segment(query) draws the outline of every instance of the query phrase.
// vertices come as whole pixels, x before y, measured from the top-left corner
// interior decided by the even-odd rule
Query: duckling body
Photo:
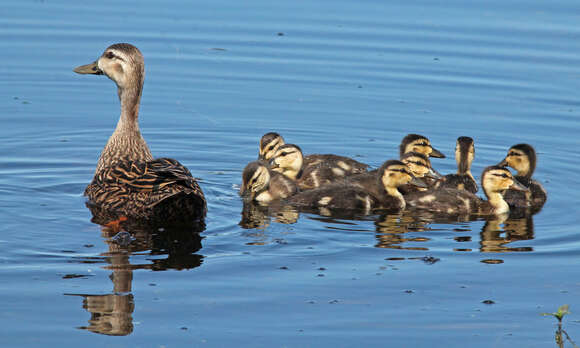
[[[400,210],[406,206],[402,194],[396,189],[400,186],[412,181],[416,182],[413,176],[408,170],[405,164],[399,161],[387,161],[383,165],[377,172],[379,173],[374,177],[374,185],[378,187],[371,191],[367,189],[373,185],[364,188],[360,185],[353,185],[346,182],[339,184],[335,184],[322,187],[313,190],[301,192],[291,197],[288,202],[296,206],[348,210],[359,210],[367,213],[374,209]]]
[[[538,211],[542,208],[547,199],[547,193],[543,186],[538,181],[531,179],[535,170],[537,161],[536,153],[533,147],[528,144],[517,144],[510,148],[506,157],[499,165],[502,166],[509,166],[517,171],[516,179],[529,189],[529,192],[521,192],[512,190],[508,190],[505,194],[505,198],[509,205],[515,208],[525,208],[530,207],[534,210]]]
[[[355,174],[363,173],[367,171],[369,166],[365,164],[348,157],[331,154],[312,154],[304,157],[304,168],[312,167],[323,164],[329,167],[344,171],[344,176]]]
[[[515,180],[507,169],[497,166],[490,166],[483,171],[482,178],[482,184],[487,200],[482,200],[474,194],[468,191],[449,188],[432,189],[425,192],[417,192],[409,194],[405,197],[408,206],[418,209],[427,210],[431,212],[450,215],[463,214],[469,213],[483,215],[497,215],[509,213],[509,206],[503,198],[503,192],[509,188],[523,190],[527,189]]]
[[[301,190],[308,190],[340,181],[346,176],[351,174],[354,167],[348,167],[347,162],[338,161],[336,166],[330,162],[326,162],[320,158],[309,161],[310,165],[304,165],[305,161],[301,150],[297,145],[291,144],[286,144],[279,147],[277,152],[270,161],[270,166],[273,170],[282,174],[295,181],[298,186]],[[318,157],[323,155],[314,155]]]
[[[404,163],[415,178],[420,179],[425,183],[427,178],[438,178],[442,177],[431,169],[428,157],[420,153],[414,152],[409,152],[403,156],[401,162]],[[376,184],[378,179],[381,174],[379,170],[377,169],[364,173],[350,176],[346,178],[346,182],[354,186],[360,187],[378,197],[382,196],[383,189],[381,186]],[[411,183],[408,183],[398,186],[398,191],[404,195],[411,192],[420,191],[427,189],[421,185],[421,187]]]
[[[475,154],[473,138],[462,136],[457,139],[455,154],[455,158],[458,166],[458,170],[456,174],[451,174],[445,175],[444,180],[437,181],[436,188],[452,188],[460,190],[465,190],[475,194],[478,190],[478,186],[470,170],[472,162]]]
[[[279,173],[270,170],[265,162],[259,161],[255,161],[249,163],[245,168],[242,174],[242,184],[240,190],[240,195],[245,198],[251,201],[255,201],[261,203],[269,203],[273,201],[289,197],[298,191],[296,184],[291,180]]]
[[[121,115],[116,128],[102,152],[92,181],[84,191],[91,205],[98,205],[100,209],[111,211],[125,216],[150,220],[161,220],[168,223],[202,219],[206,216],[207,206],[203,192],[187,168],[174,159],[164,158],[154,159],[140,132],[138,121],[138,113],[144,78],[144,61],[141,52],[133,45],[122,43],[112,45],[93,63],[78,67],[73,70],[80,74],[106,75],[117,84],[119,97],[121,104]]]

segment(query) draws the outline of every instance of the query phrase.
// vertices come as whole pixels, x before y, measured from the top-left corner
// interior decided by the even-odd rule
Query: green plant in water
[[[544,316],[551,316],[555,317],[558,321],[558,328],[555,334],[555,340],[559,348],[563,348],[565,342],[562,335],[564,335],[568,341],[572,344],[574,348],[579,348],[564,329],[562,327],[562,320],[566,315],[571,313],[569,310],[569,305],[565,304],[558,308],[557,312],[553,313],[540,313]]]
[[[558,312],[552,313],[542,313],[543,316],[554,316],[558,321],[558,322],[560,326],[564,317],[564,316],[571,313],[569,310],[569,305],[567,304],[560,306],[557,311]]]

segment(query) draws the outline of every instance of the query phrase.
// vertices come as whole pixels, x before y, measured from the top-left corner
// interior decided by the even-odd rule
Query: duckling
[[[375,183],[377,187],[374,192],[378,192],[378,195],[372,193],[364,188],[346,183],[329,185],[315,189],[301,192],[289,198],[288,202],[293,205],[303,207],[314,207],[330,209],[353,210],[360,210],[368,213],[374,209],[402,210],[405,206],[405,201],[402,195],[397,188],[402,185],[409,183],[413,183],[419,186],[424,186],[424,183],[416,179],[404,163],[396,160],[389,160],[384,163],[378,171]]]
[[[533,147],[528,144],[517,144],[510,148],[507,155],[503,161],[498,164],[501,166],[507,166],[511,167],[517,171],[516,178],[519,181],[525,186],[529,188],[529,192],[525,193],[509,190],[505,193],[505,199],[511,207],[525,208],[529,206],[536,210],[541,209],[547,199],[547,193],[543,186],[538,181],[531,179],[535,170],[537,161],[536,153]]]
[[[286,144],[279,147],[277,152],[270,161],[270,168],[275,171],[278,172],[295,181],[301,190],[306,190],[315,188],[324,185],[329,184],[341,179],[350,174],[350,172],[339,166],[335,166],[331,163],[325,161],[311,162],[316,164],[305,165],[303,155],[301,149],[297,145],[291,144]]]
[[[418,152],[423,154],[427,156],[439,158],[445,158],[445,155],[438,150],[433,148],[428,138],[424,136],[416,134],[408,134],[403,138],[399,147],[400,157],[402,157],[405,153],[410,152]]]
[[[472,161],[473,161],[475,153],[474,146],[474,140],[470,137],[462,136],[457,139],[455,151],[455,157],[458,167],[457,174],[449,174],[444,177],[444,180],[437,181],[436,188],[455,188],[461,190],[466,190],[475,194],[478,190],[478,186],[470,170]]]
[[[244,169],[242,175],[242,184],[240,190],[240,194],[244,199],[261,203],[266,203],[283,198],[287,198],[296,193],[298,189],[295,183],[281,174],[273,171],[269,169],[265,162],[259,161],[255,161],[249,163]]]
[[[321,163],[326,163],[327,165],[335,167],[343,171],[348,175],[366,172],[369,166],[365,164],[348,157],[331,154],[310,154],[312,155],[303,156],[303,163],[304,167],[316,166]],[[279,147],[285,144],[283,137],[277,133],[271,132],[264,135],[260,140],[259,159],[268,160],[274,157]]]
[[[279,147],[285,144],[284,138],[279,134],[275,132],[271,132],[264,134],[260,140],[259,147],[259,155],[258,159],[265,160],[270,160],[275,154]]]
[[[428,191],[411,193],[405,197],[408,206],[419,209],[424,209],[436,213],[452,215],[470,213],[482,215],[499,215],[509,213],[509,206],[503,198],[503,192],[509,188],[524,191],[528,190],[515,179],[507,169],[499,166],[490,166],[485,169],[482,174],[482,186],[488,201],[482,200],[471,192],[464,190],[449,188],[432,189]]]
[[[93,180],[86,188],[85,193],[91,205],[97,206],[101,209],[128,217],[158,220],[169,223],[174,219],[179,223],[195,220],[203,219],[207,211],[206,201],[203,192],[187,168],[174,159],[166,158],[153,159],[151,152],[140,132],[138,121],[138,113],[144,79],[144,60],[142,54],[135,46],[125,43],[118,43],[108,47],[95,62],[75,68],[74,72],[81,74],[105,75],[116,83],[121,106],[121,114],[116,129],[109,139],[99,158]]]
[[[403,156],[401,161],[405,164],[413,175],[425,183],[427,178],[441,179],[441,175],[435,172],[431,167],[428,157],[419,152],[409,152]],[[378,169],[367,172],[347,177],[346,180],[349,184],[360,187],[366,190],[376,196],[380,196],[382,191],[380,187],[376,185],[377,178],[380,174]],[[409,184],[399,186],[398,190],[404,195],[419,190],[425,190],[426,187]]]

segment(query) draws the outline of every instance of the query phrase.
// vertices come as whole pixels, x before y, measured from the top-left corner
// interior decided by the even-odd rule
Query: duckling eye
[[[271,151],[274,147],[274,145],[272,145],[268,147],[267,150],[267,151]]]
[[[105,57],[109,59],[112,59],[116,56],[110,51],[108,51],[105,55]]]

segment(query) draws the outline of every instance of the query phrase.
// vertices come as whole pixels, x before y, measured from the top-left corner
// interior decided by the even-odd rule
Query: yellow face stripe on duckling
[[[249,164],[244,171],[242,185],[240,189],[240,194],[249,193],[251,198],[255,198],[256,194],[268,188],[269,183],[270,179],[270,174],[268,170],[265,166],[255,164],[258,162],[254,162]]]
[[[395,188],[402,185],[409,183],[413,177],[405,165],[394,164],[396,165],[391,165],[386,168],[383,175],[381,179],[385,188]]]
[[[285,144],[284,140],[280,134],[274,133],[267,133],[261,138],[259,148],[259,152],[260,158],[267,160],[271,159],[275,154],[279,147]]]
[[[432,151],[432,147],[429,140],[424,138],[420,138],[415,140],[408,143],[405,148],[404,153],[413,152],[418,152],[428,156]]]
[[[423,178],[430,170],[430,166],[425,159],[418,156],[406,156],[401,161],[406,164],[409,169],[415,177]]]
[[[505,160],[507,163],[507,165],[513,168],[519,172],[528,172],[530,168],[530,163],[526,155],[523,151],[516,149],[511,148],[508,153]]]
[[[484,177],[482,185],[485,189],[491,192],[501,192],[506,190],[510,188],[514,184],[514,180],[512,174],[506,169],[493,169],[488,171]]]
[[[275,154],[271,160],[271,164],[272,170],[279,172],[294,180],[296,179],[302,168],[303,162],[303,156],[301,150],[296,145],[290,144],[286,144],[280,147],[279,147]]]

